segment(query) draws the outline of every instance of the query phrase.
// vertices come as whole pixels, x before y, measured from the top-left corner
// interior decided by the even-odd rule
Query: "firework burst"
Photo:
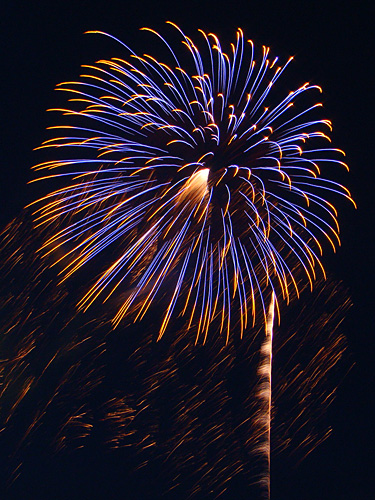
[[[205,340],[212,324],[228,337],[235,323],[241,333],[259,317],[266,318],[265,295],[274,294],[276,310],[281,297],[288,301],[291,293],[299,293],[301,270],[311,287],[317,274],[325,274],[320,259],[325,239],[334,249],[339,243],[337,212],[329,199],[338,194],[352,200],[347,189],[325,176],[337,166],[347,167],[340,157],[344,152],[326,145],[331,122],[319,116],[320,103],[308,104],[308,96],[322,91],[318,86],[307,83],[282,95],[275,85],[292,59],[281,65],[265,46],[259,52],[239,28],[234,43],[224,50],[217,36],[200,30],[201,49],[173,23],[169,22],[183,43],[176,52],[158,32],[144,28],[161,43],[166,54],[163,62],[148,54],[138,55],[120,41],[126,53],[124,57],[98,61],[95,65],[85,66],[79,81],[60,84],[57,89],[69,93],[71,108],[54,109],[69,118],[69,123],[51,127],[64,135],[47,140],[40,148],[56,149],[55,159],[36,165],[35,170],[47,172],[38,179],[58,178],[62,187],[38,200],[35,217],[40,225],[51,224],[54,229],[42,248],[45,254],[56,253],[62,282],[91,262],[97,266],[97,276],[87,287],[78,306],[85,311],[96,301],[117,297],[121,302],[113,319],[115,326],[130,312],[140,320],[158,296],[163,302],[164,315],[159,332],[159,338],[164,334],[172,317],[184,315],[198,338]],[[102,266],[104,256],[110,256],[110,265]]]
[[[0,490],[6,499],[41,498],[122,498],[126,493],[133,499],[204,499],[263,498],[269,491],[269,449],[271,345],[269,336],[272,314],[269,310],[266,338],[261,337],[265,326],[259,325],[239,343],[237,336],[209,335],[205,345],[193,346],[182,322],[174,323],[174,336],[154,343],[153,316],[149,314],[132,326],[130,316],[124,319],[125,332],[112,331],[109,308],[92,307],[83,315],[76,312],[70,281],[56,288],[55,273],[36,252],[38,241],[31,221],[25,213],[0,235],[0,308],[8,313],[1,317],[0,411],[0,461],[5,464],[0,473]],[[322,414],[333,398],[335,383],[349,367],[343,356],[345,341],[339,330],[349,304],[341,285],[318,280],[312,294],[306,286],[299,299],[281,310],[283,320],[274,338],[272,438],[274,482],[286,483],[291,469],[329,434]]]

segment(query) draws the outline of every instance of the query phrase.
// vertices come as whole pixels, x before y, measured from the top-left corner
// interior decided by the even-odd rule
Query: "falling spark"
[[[267,369],[261,378],[259,355],[265,326],[260,327],[239,342],[234,333],[227,340],[222,336],[209,335],[205,344],[195,345],[186,333],[186,322],[174,324],[175,332],[156,343],[155,309],[137,324],[128,317],[125,331],[111,331],[111,314],[118,304],[108,302],[105,308],[93,308],[84,315],[76,312],[74,305],[75,295],[64,285],[56,287],[56,278],[36,251],[39,242],[30,219],[16,221],[1,235],[0,250],[0,308],[6,312],[0,321],[3,337],[1,366],[3,379],[0,394],[0,460],[6,465],[0,475],[10,486],[2,498],[33,498],[35,494],[31,485],[41,488],[39,470],[46,471],[43,487],[53,492],[58,484],[67,494],[58,498],[75,498],[77,490],[86,493],[94,471],[103,490],[114,491],[108,498],[120,498],[129,488],[135,500],[170,498],[189,499],[215,498],[238,499],[238,484],[245,498],[259,498],[268,492],[266,476],[267,461],[270,399],[265,390],[260,394],[259,383],[267,379]],[[282,311],[283,322],[273,340],[273,361],[272,406],[278,410],[272,414],[272,472],[276,491],[281,477],[285,480],[291,467],[327,436],[324,412],[334,396],[334,387],[343,372],[345,342],[340,333],[342,320],[349,306],[338,283],[321,282],[311,295],[307,286],[298,301]],[[271,314],[267,312],[268,326],[262,351],[264,368],[270,359]],[[95,469],[89,466],[95,454]],[[266,309],[270,307],[270,293],[266,301]]]

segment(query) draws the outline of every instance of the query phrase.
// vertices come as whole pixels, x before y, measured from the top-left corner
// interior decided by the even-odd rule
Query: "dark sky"
[[[28,169],[37,159],[32,149],[45,139],[45,127],[52,124],[52,118],[44,111],[55,104],[54,86],[59,82],[77,78],[80,64],[92,62],[102,56],[111,57],[111,45],[101,39],[82,35],[85,30],[103,30],[117,36],[136,49],[143,40],[137,29],[145,25],[161,30],[165,20],[172,20],[193,36],[197,28],[208,30],[232,42],[236,27],[242,27],[248,37],[262,44],[271,46],[274,52],[282,56],[294,55],[296,60],[290,72],[292,85],[308,80],[322,86],[326,114],[334,123],[333,137],[335,145],[345,150],[351,171],[344,181],[351,191],[359,207],[356,211],[343,202],[341,219],[342,247],[335,256],[327,255],[325,262],[336,279],[343,280],[349,289],[354,305],[347,319],[345,329],[355,366],[340,387],[338,398],[331,411],[334,430],[333,437],[309,457],[292,476],[299,488],[326,488],[330,493],[330,499],[371,499],[374,463],[373,411],[374,407],[374,354],[375,338],[373,315],[374,250],[373,231],[374,212],[373,109],[374,45],[372,12],[365,2],[328,0],[304,1],[234,0],[230,2],[194,0],[176,2],[134,0],[112,1],[61,1],[15,2],[6,0],[1,10],[2,91],[1,96],[1,175],[0,192],[2,203],[0,219],[2,225],[18,214],[24,205],[35,197],[35,192],[26,182],[32,177]]]

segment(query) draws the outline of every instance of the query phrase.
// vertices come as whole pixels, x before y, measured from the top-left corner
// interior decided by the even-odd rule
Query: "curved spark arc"
[[[172,59],[169,65],[148,54],[138,55],[122,43],[131,57],[99,61],[94,65],[85,65],[81,81],[61,84],[56,88],[69,94],[72,107],[53,110],[79,122],[75,125],[51,127],[68,135],[47,140],[41,147],[70,153],[67,157],[38,164],[34,169],[52,171],[40,179],[71,177],[71,183],[41,198],[35,212],[37,224],[57,224],[61,226],[41,248],[46,254],[62,249],[63,255],[55,262],[64,266],[60,273],[62,282],[105,252],[113,252],[112,262],[90,286],[77,306],[85,310],[98,299],[106,300],[122,288],[133,288],[114,317],[115,327],[128,312],[138,307],[136,318],[142,318],[158,295],[167,298],[159,338],[165,333],[172,316],[185,315],[196,331],[196,339],[206,338],[211,324],[219,320],[220,331],[228,336],[236,320],[235,311],[240,311],[240,336],[245,332],[249,308],[254,322],[257,314],[267,315],[262,296],[268,288],[288,301],[291,289],[299,290],[294,268],[301,269],[312,286],[317,267],[324,271],[319,256],[322,252],[322,240],[327,240],[333,248],[340,243],[336,210],[324,195],[339,194],[351,200],[350,193],[338,183],[321,177],[320,171],[332,165],[347,165],[334,157],[342,150],[312,146],[313,140],[329,140],[324,130],[332,128],[328,120],[307,117],[321,106],[319,102],[293,114],[293,107],[305,93],[322,90],[316,85],[304,84],[274,104],[267,104],[274,94],[275,85],[293,58],[277,67],[277,58],[270,58],[270,48],[264,47],[258,64],[253,43],[245,41],[242,30],[238,29],[236,42],[226,54],[217,36],[200,30],[208,57],[173,23],[169,23],[180,35],[194,70],[184,69],[181,60],[167,40],[152,29],[144,28],[163,43]]]

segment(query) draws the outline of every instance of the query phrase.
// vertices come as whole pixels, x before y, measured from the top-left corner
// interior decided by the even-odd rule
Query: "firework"
[[[274,316],[274,295],[272,294],[267,317],[265,332],[265,337],[260,350],[261,362],[258,371],[258,376],[260,380],[260,388],[257,395],[260,402],[260,410],[257,424],[260,428],[260,438],[261,442],[256,449],[265,460],[266,464],[265,469],[260,479],[260,483],[264,486],[265,495],[268,500],[270,499],[270,477],[271,455],[271,417],[272,395],[272,360],[273,338]]]
[[[60,84],[57,89],[68,94],[71,107],[54,109],[69,120],[50,129],[63,134],[46,141],[41,147],[56,151],[55,158],[36,165],[35,170],[45,172],[38,179],[57,179],[61,186],[36,202],[35,219],[39,225],[51,225],[50,234],[42,248],[44,254],[54,254],[62,282],[85,269],[90,269],[90,278],[78,305],[85,312],[95,301],[113,300],[119,305],[112,321],[116,327],[128,313],[141,320],[157,297],[165,312],[159,330],[159,338],[165,333],[172,317],[184,316],[198,339],[205,341],[211,327],[228,337],[234,326],[241,334],[260,317],[266,321],[265,295],[274,294],[277,311],[280,301],[300,292],[301,282],[312,285],[318,274],[325,274],[320,259],[325,240],[335,249],[339,242],[337,214],[330,198],[341,195],[353,201],[347,189],[331,179],[331,172],[340,166],[347,167],[340,157],[344,152],[329,146],[330,121],[320,116],[321,104],[309,98],[322,90],[308,83],[286,92],[277,89],[292,58],[281,65],[266,46],[259,50],[238,29],[235,41],[225,50],[216,35],[199,30],[200,46],[172,23],[168,24],[181,41],[176,48],[153,29],[143,28],[161,46],[162,60],[151,54],[138,55],[121,42],[125,56],[85,66],[79,81]]]

